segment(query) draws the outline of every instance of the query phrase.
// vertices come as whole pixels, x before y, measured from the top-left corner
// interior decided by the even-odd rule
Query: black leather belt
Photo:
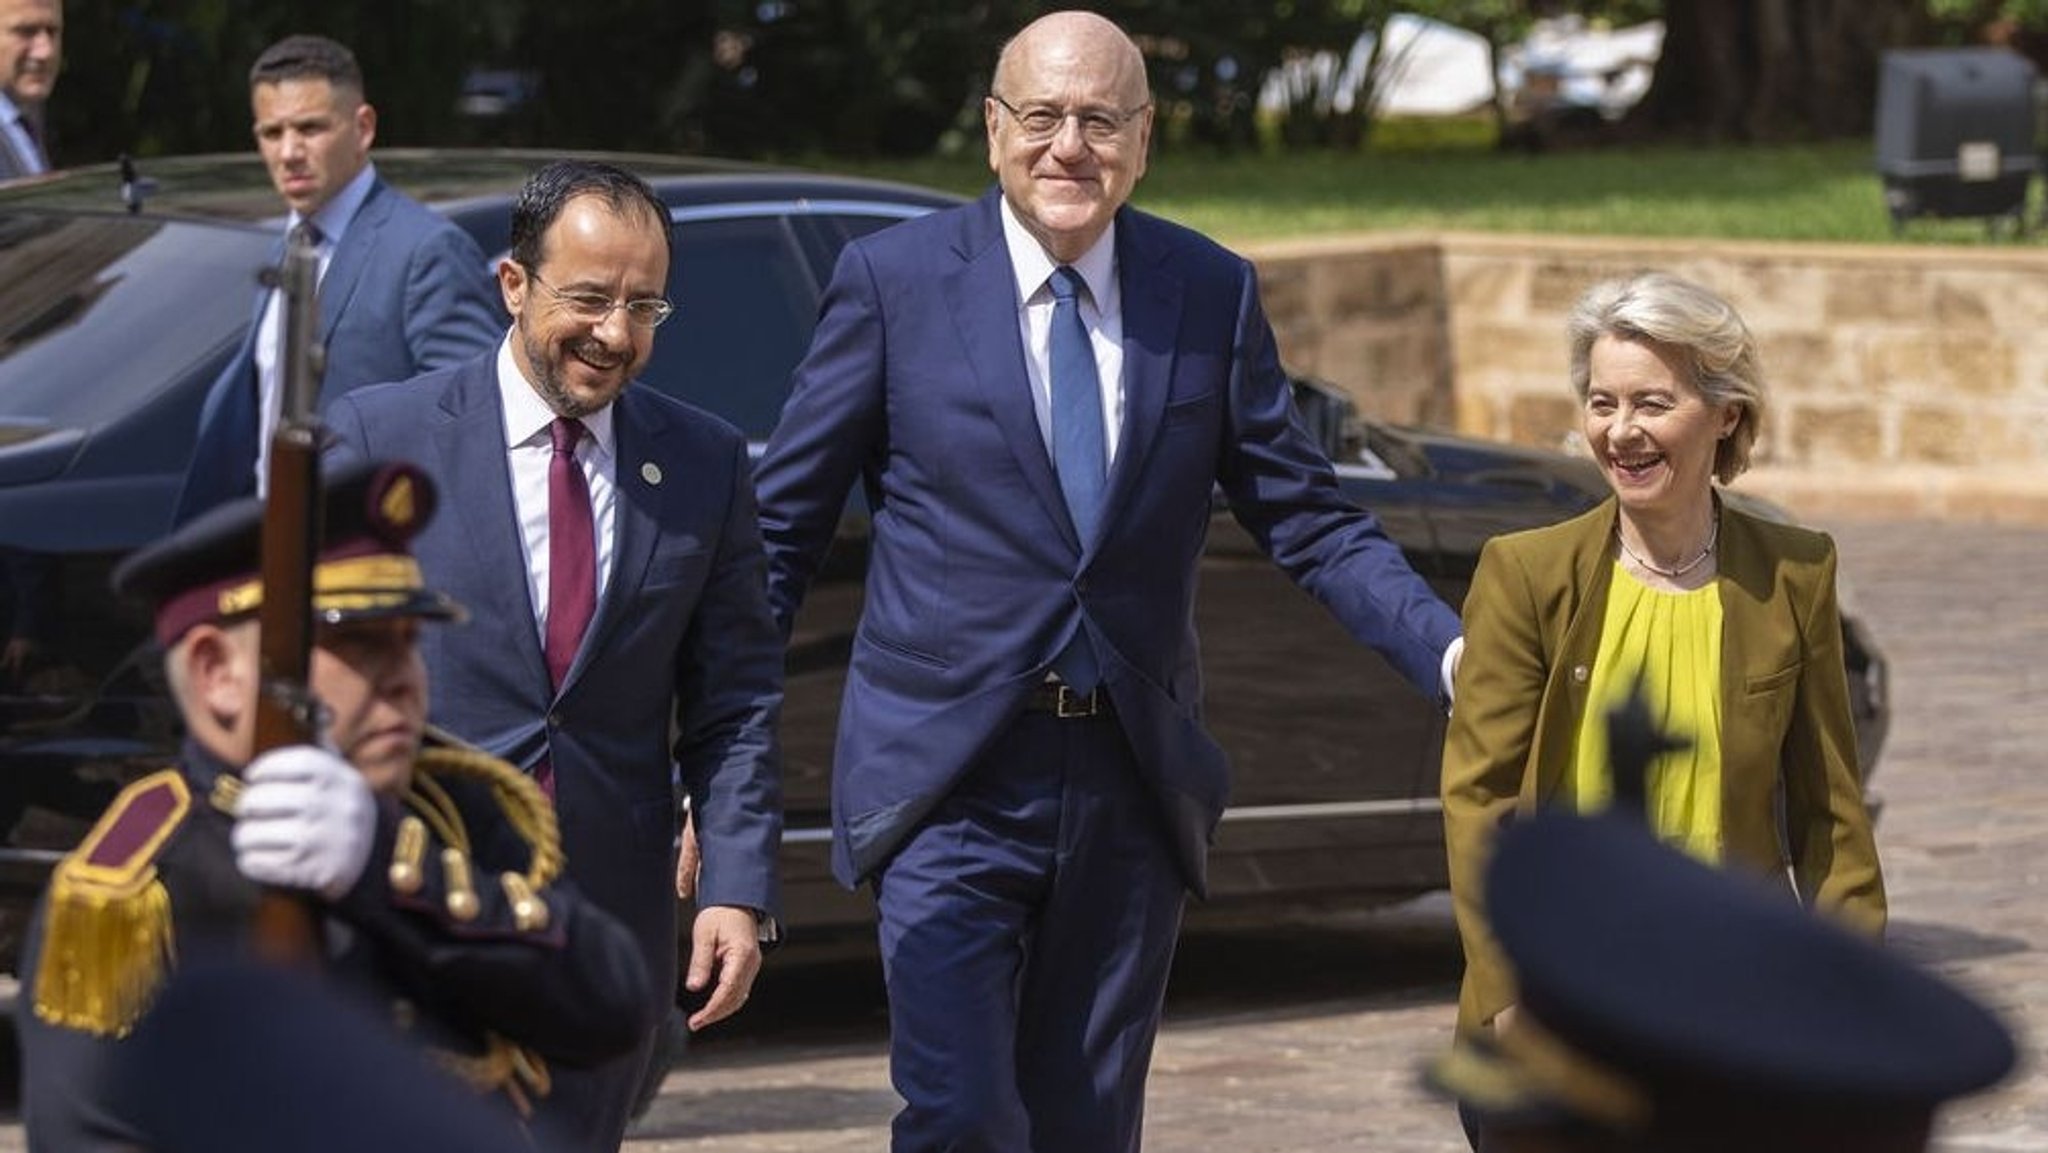
[[[1027,699],[1025,707],[1027,711],[1048,713],[1063,719],[1077,719],[1108,715],[1112,705],[1107,691],[1100,686],[1086,693],[1078,692],[1064,682],[1048,681],[1034,687]]]

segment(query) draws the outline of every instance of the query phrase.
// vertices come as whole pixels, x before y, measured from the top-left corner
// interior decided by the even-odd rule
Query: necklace
[[[1630,548],[1618,524],[1616,530],[1617,541],[1623,553],[1638,566],[1651,573],[1670,579],[1677,579],[1696,569],[1714,552],[1718,536],[1718,517],[1710,527],[1709,534],[1700,552],[1686,563],[1673,567],[1664,567],[1651,562]]]

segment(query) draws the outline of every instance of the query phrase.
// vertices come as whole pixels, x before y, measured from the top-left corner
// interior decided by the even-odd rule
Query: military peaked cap
[[[400,463],[358,463],[342,467],[323,481],[320,544],[313,576],[315,620],[331,624],[394,617],[460,620],[465,612],[456,600],[426,587],[409,543],[432,517],[437,495],[429,477],[413,465]],[[168,646],[196,624],[236,620],[254,615],[262,604],[261,559],[263,501],[252,496],[219,505],[128,557],[113,572],[115,592],[147,601],[155,611],[157,639]]]

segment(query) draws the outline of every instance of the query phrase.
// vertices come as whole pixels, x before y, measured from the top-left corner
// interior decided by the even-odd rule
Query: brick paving
[[[1940,523],[1843,521],[1828,524],[1841,544],[1853,608],[1868,620],[1891,663],[1894,724],[1875,788],[1885,805],[1878,836],[1890,887],[1896,947],[1982,992],[2021,1028],[2028,1066],[2001,1090],[1950,1107],[1936,1147],[1944,1153],[2048,1150],[2048,1080],[2039,1073],[2048,1017],[2048,751],[2048,529]],[[1278,931],[1197,935],[1185,947],[1148,1094],[1147,1148],[1171,1152],[1371,1150],[1392,1153],[1458,1153],[1465,1147],[1446,1108],[1415,1089],[1414,1064],[1447,1042],[1457,961],[1445,901],[1438,896],[1383,914]],[[893,1109],[871,965],[861,960],[771,970],[748,1012],[752,1019],[680,1061],[626,1148],[631,1153],[884,1150]],[[0,1124],[0,1153],[22,1148],[19,1125]]]
[[[1894,723],[1875,786],[1885,805],[1878,835],[1890,889],[1896,947],[1975,988],[2020,1026],[2028,1064],[2002,1090],[1954,1105],[1946,1112],[1937,1148],[1945,1153],[2048,1150],[2048,1080],[2039,1073],[2048,1008],[2048,732],[2048,529],[1927,522],[1846,522],[1828,523],[1841,547],[1853,609],[1868,619],[1891,664]],[[1358,940],[1324,949],[1325,966],[1357,965],[1352,986],[1328,978],[1307,998],[1275,997],[1269,969],[1291,984],[1307,976],[1300,957],[1264,962],[1257,947],[1194,939],[1182,959],[1235,970],[1238,1006],[1218,974],[1197,974],[1203,987],[1191,1000],[1176,993],[1155,1061],[1148,1101],[1147,1148],[1173,1152],[1366,1150],[1394,1153],[1461,1153],[1464,1143],[1444,1106],[1415,1089],[1413,1065],[1448,1041],[1455,967],[1446,902],[1436,898],[1346,927]],[[880,1028],[825,1044],[706,1044],[678,1067],[627,1149],[633,1153],[883,1150],[893,1109]],[[1282,934],[1267,952],[1282,953],[1294,937]],[[1390,981],[1374,971],[1403,967],[1407,969]]]

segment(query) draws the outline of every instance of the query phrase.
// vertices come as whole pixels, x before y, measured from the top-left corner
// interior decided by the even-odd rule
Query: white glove
[[[372,792],[359,771],[339,755],[316,746],[296,745],[273,750],[257,757],[243,773],[245,784],[238,803],[232,841],[239,870],[252,881],[277,887],[314,891],[333,901],[349,891],[366,866],[375,839],[376,809]]]

